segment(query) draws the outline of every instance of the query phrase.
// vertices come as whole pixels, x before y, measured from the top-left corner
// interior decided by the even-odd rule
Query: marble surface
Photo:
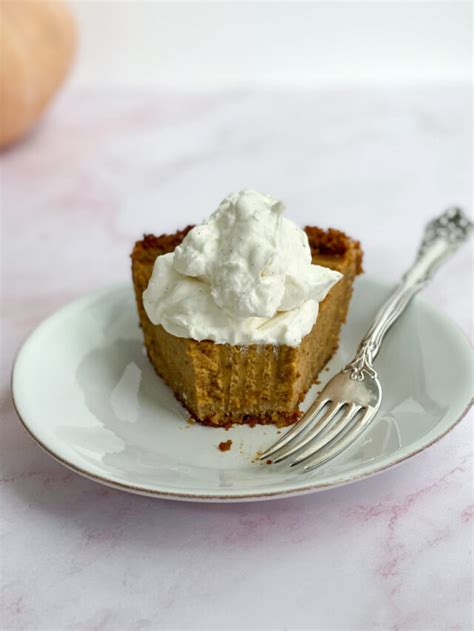
[[[66,91],[40,127],[26,140],[1,156],[2,192],[1,515],[2,629],[318,629],[471,630],[473,506],[471,414],[440,442],[405,465],[355,485],[309,496],[264,503],[232,505],[187,504],[139,497],[101,487],[62,468],[36,447],[17,421],[10,399],[9,378],[14,353],[29,331],[46,316],[76,296],[128,278],[130,243],[144,231],[164,232],[197,220],[212,211],[227,192],[248,186],[264,190],[287,201],[288,214],[298,222],[341,227],[364,242],[367,272],[395,281],[410,262],[425,220],[454,202],[471,210],[471,107],[469,87],[391,88],[283,92],[173,93]],[[443,269],[425,295],[471,336],[472,248],[467,247]]]

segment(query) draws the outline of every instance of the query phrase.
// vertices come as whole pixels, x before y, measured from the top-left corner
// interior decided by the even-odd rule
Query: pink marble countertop
[[[212,211],[227,192],[245,187],[264,190],[284,199],[290,216],[298,222],[341,227],[364,242],[366,272],[396,280],[410,261],[426,219],[454,202],[471,210],[471,116],[469,87],[391,88],[258,93],[250,91],[206,94],[64,92],[42,125],[26,140],[2,156],[2,359],[1,385],[2,629],[210,629],[471,630],[473,508],[471,415],[436,445],[402,466],[355,485],[299,498],[254,504],[226,505],[188,504],[144,498],[105,488],[66,470],[43,453],[23,431],[10,402],[9,377],[14,353],[29,331],[45,316],[81,293],[130,278],[128,254],[133,240],[145,231],[164,232],[191,223]],[[465,248],[440,273],[425,295],[470,334],[472,248]]]

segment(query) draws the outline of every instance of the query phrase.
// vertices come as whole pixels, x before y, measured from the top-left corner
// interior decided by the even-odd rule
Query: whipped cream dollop
[[[252,190],[245,190],[227,196],[212,215],[202,224],[193,228],[174,252],[157,257],[149,284],[143,295],[144,308],[151,321],[162,326],[174,336],[239,345],[266,344],[297,346],[312,329],[318,314],[318,305],[341,276],[339,272],[313,264],[307,234],[283,215],[284,206],[280,201]]]

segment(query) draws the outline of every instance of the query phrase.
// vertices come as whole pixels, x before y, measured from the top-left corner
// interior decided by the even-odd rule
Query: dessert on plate
[[[203,224],[169,235],[147,235],[135,244],[132,254],[132,273],[138,312],[148,355],[156,371],[173,390],[175,395],[197,421],[210,426],[228,426],[235,423],[290,425],[300,416],[299,404],[337,348],[341,327],[346,318],[355,277],[361,273],[362,253],[360,244],[339,231],[308,227],[303,231],[284,216],[282,202],[254,191],[246,190],[228,196]]]

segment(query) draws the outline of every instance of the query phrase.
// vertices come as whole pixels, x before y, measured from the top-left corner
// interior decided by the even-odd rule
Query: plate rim
[[[449,423],[447,428],[427,443],[397,459],[368,471],[342,478],[334,482],[314,483],[296,488],[257,492],[244,492],[240,494],[202,493],[198,492],[161,490],[130,484],[92,473],[74,463],[67,460],[37,437],[20,413],[15,393],[15,377],[19,358],[25,346],[41,327],[51,320],[83,302],[100,296],[131,289],[127,283],[119,283],[80,295],[48,315],[27,333],[16,352],[12,366],[10,385],[11,398],[14,409],[23,428],[36,444],[54,460],[68,469],[90,480],[115,489],[143,496],[180,501],[191,501],[209,503],[236,503],[250,501],[268,500],[300,496],[343,486],[364,480],[395,467],[419,454],[432,446],[454,429],[467,414],[474,404],[474,396],[469,400],[460,415]],[[441,310],[422,297],[422,301],[449,325],[457,329],[463,336],[472,350],[473,344],[461,327]],[[367,275],[367,279],[383,287],[387,283],[373,275]]]

